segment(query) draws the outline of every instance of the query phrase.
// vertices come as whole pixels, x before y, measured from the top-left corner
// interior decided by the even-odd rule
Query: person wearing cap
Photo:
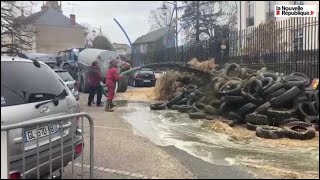
[[[101,104],[102,92],[100,88],[100,81],[102,81],[102,78],[101,71],[98,65],[97,61],[93,61],[92,64],[92,65],[88,73],[89,94],[88,102],[88,106],[92,106],[91,105],[95,95],[96,92],[97,94],[97,99],[96,106],[104,106]]]
[[[111,60],[109,68],[106,73],[106,83],[108,90],[107,103],[105,107],[105,111],[111,112],[115,111],[112,109],[114,106],[113,102],[112,102],[115,95],[115,92],[116,82],[120,79],[124,77],[122,75],[118,75],[117,62],[117,60],[113,60],[115,59]]]

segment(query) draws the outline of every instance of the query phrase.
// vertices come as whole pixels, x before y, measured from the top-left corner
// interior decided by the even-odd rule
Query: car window
[[[67,72],[61,71],[56,71],[56,72],[59,76],[64,82],[71,81],[73,81],[74,80],[71,75]]]
[[[65,96],[69,95],[63,91],[67,89],[66,88],[63,82],[59,78],[54,71],[47,66],[42,64],[40,68],[36,67],[32,62],[11,62],[1,61],[1,107],[17,105],[30,103],[53,99],[57,96]]]
[[[152,74],[155,73],[151,70],[140,70],[139,73],[142,74]]]

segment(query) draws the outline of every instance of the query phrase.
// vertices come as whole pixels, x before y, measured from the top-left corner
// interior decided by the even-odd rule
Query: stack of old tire
[[[315,91],[309,87],[310,80],[305,74],[296,72],[289,75],[286,75],[270,71],[265,68],[257,71],[247,68],[242,68],[237,64],[226,64],[224,69],[220,70],[219,72],[215,72],[216,76],[206,87],[198,87],[195,85],[187,85],[183,88],[183,92],[178,94],[170,99],[168,103],[161,103],[149,105],[151,109],[165,109],[166,107],[177,110],[183,113],[188,113],[190,118],[197,119],[213,119],[217,115],[226,117],[231,120],[230,125],[239,124],[245,124],[249,130],[255,130],[258,137],[271,138],[273,139],[285,137],[293,139],[312,139],[315,135],[315,130],[318,130],[319,124],[319,90]]]

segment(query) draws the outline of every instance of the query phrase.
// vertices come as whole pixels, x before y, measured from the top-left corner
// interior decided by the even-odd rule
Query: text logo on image
[[[275,17],[316,17],[317,11],[317,9],[315,5],[275,5]]]

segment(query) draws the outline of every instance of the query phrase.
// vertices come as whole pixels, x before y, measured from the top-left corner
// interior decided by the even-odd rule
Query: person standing
[[[104,106],[101,104],[102,92],[100,86],[100,81],[102,81],[102,78],[101,71],[97,63],[97,61],[93,61],[95,62],[92,62],[92,65],[88,73],[89,92],[88,105],[89,106],[91,106],[93,100],[95,95],[96,92],[97,94],[97,99],[96,106]]]
[[[106,83],[108,90],[107,103],[105,107],[105,111],[111,112],[115,111],[112,109],[114,105],[113,102],[112,102],[115,95],[115,92],[116,82],[120,79],[124,77],[122,75],[118,75],[117,62],[116,60],[112,60],[110,63],[109,69],[107,70],[106,75]]]

